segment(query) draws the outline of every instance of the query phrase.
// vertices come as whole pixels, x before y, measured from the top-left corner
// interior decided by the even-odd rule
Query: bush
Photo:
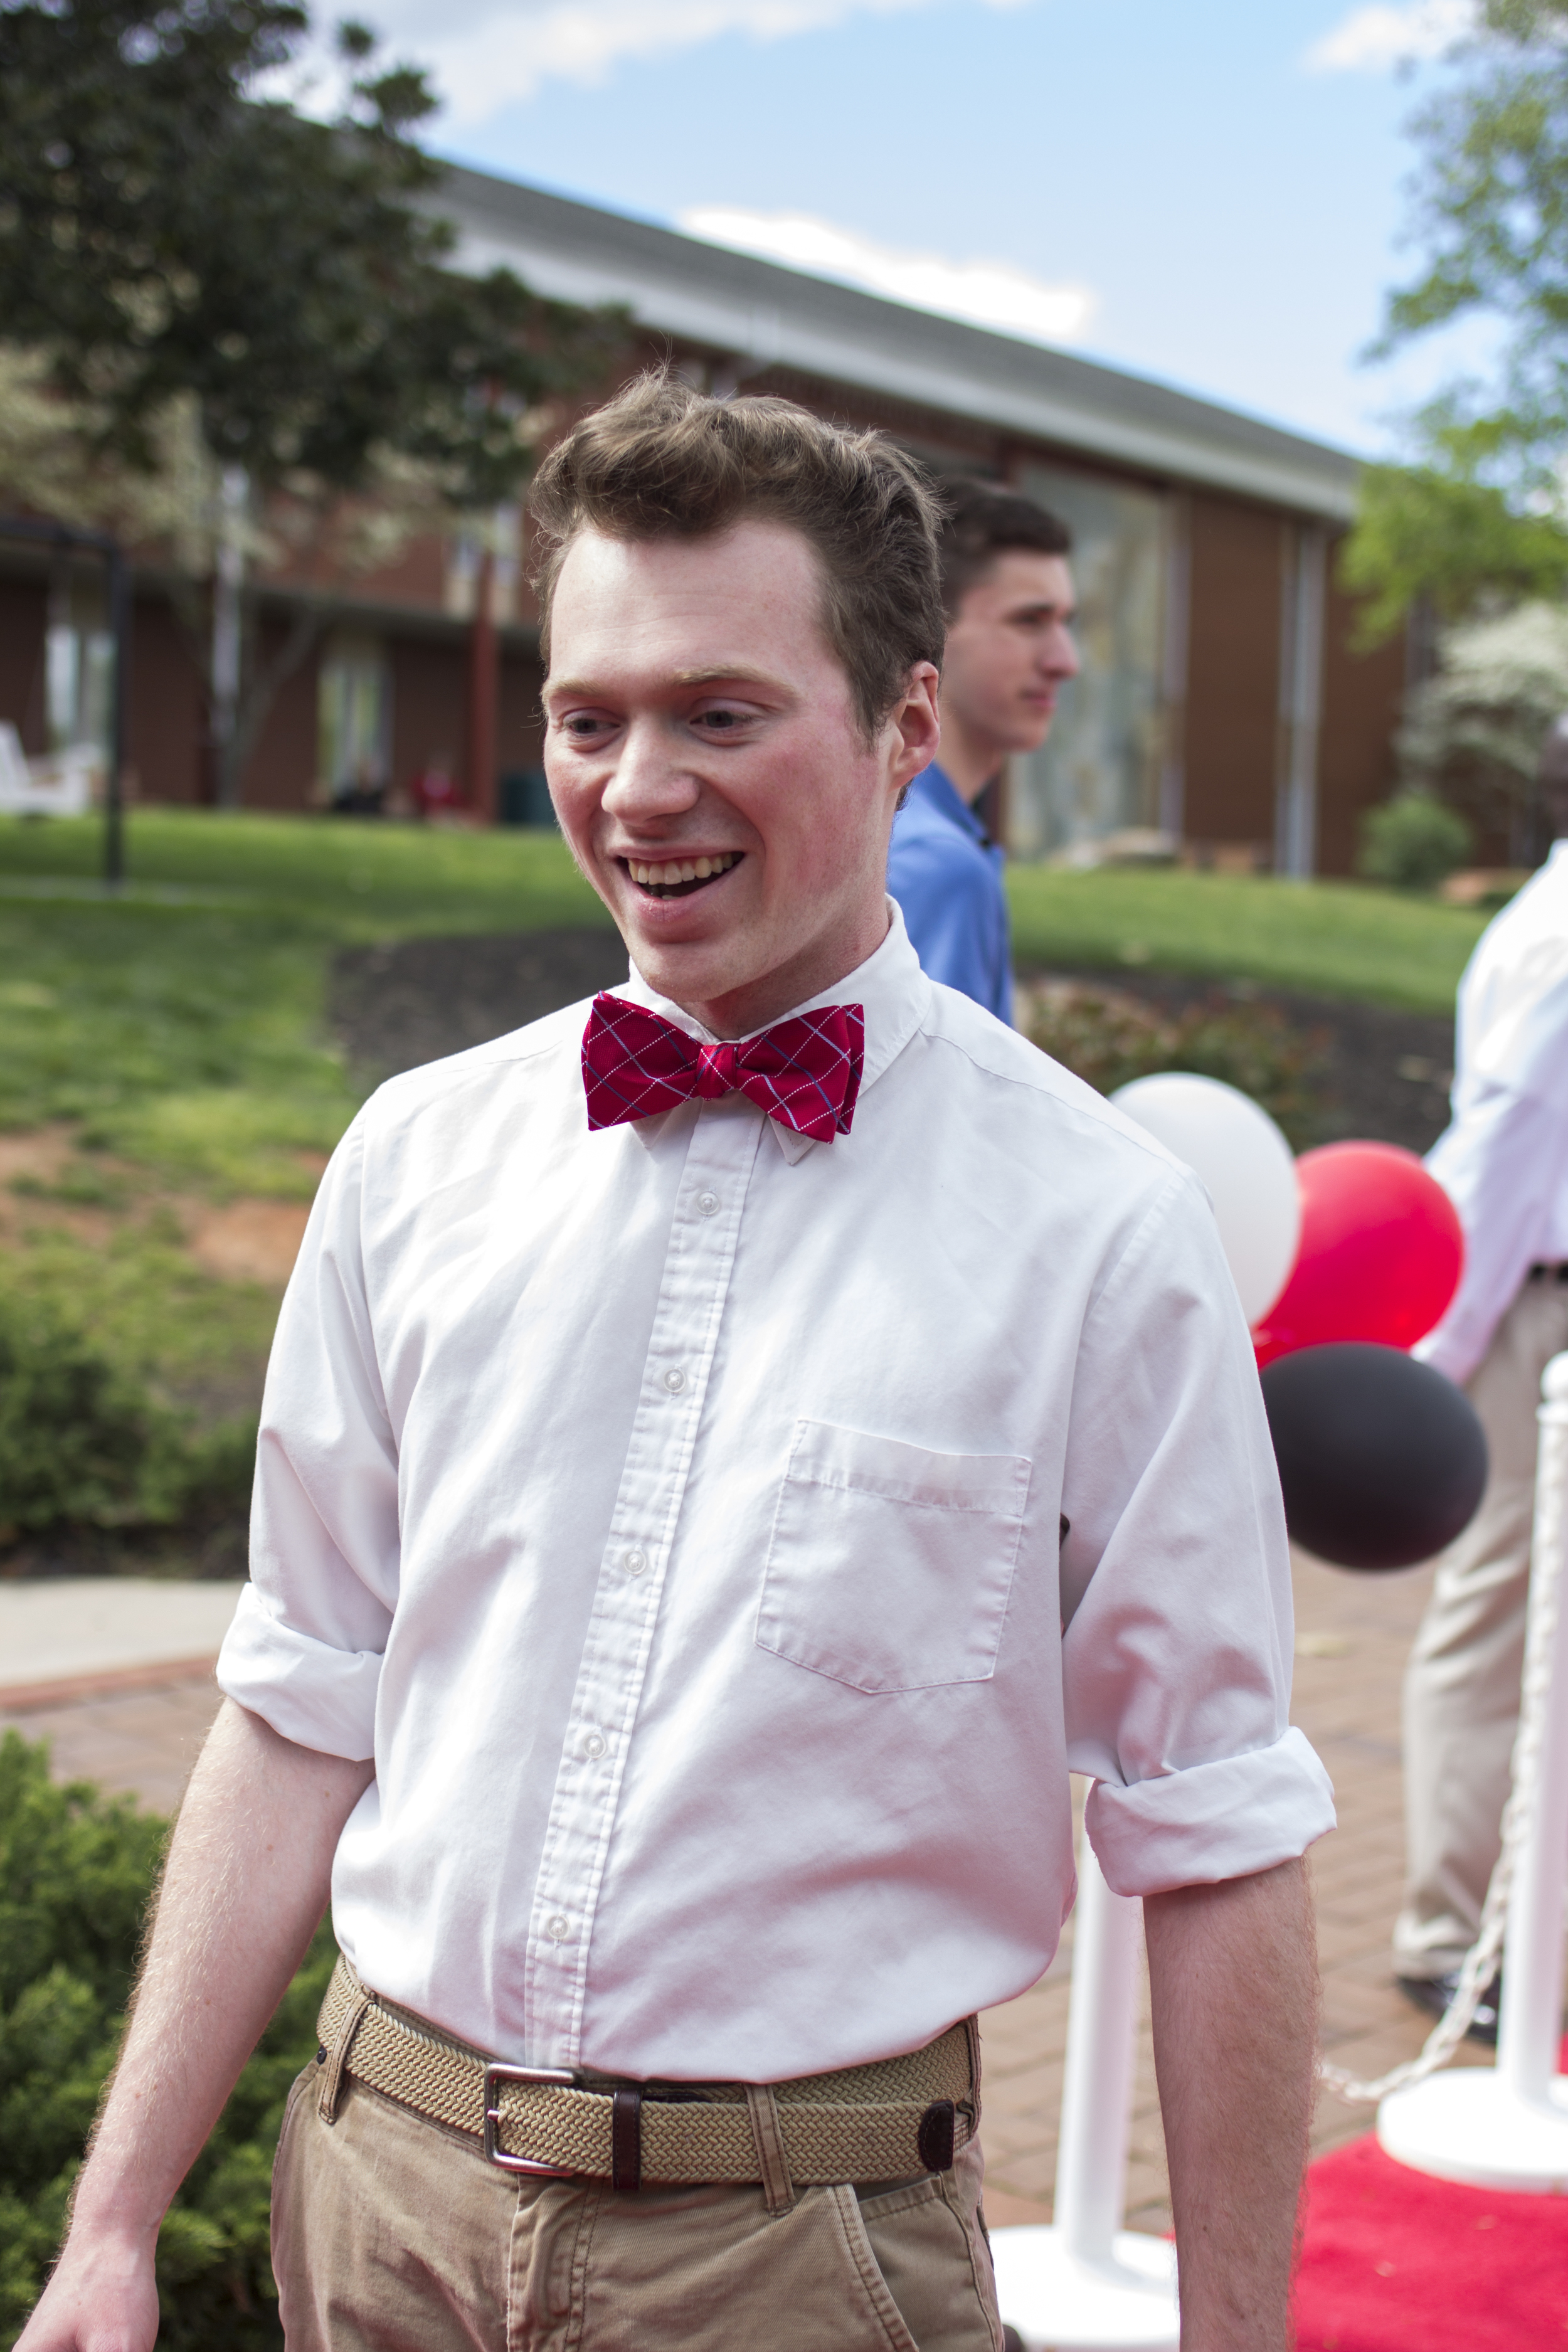
[[[1394,887],[1430,891],[1470,859],[1473,846],[1472,829],[1461,815],[1426,793],[1403,792],[1363,816],[1357,871],[1363,878]]]
[[[1208,1001],[1173,1014],[1114,987],[1058,981],[1036,987],[1022,1008],[1026,1032],[1036,1045],[1107,1096],[1139,1076],[1176,1069],[1220,1079],[1253,1097],[1277,1120],[1296,1150],[1314,1140],[1318,1103],[1313,1080],[1323,1053],[1320,1037],[1293,1028],[1274,1007],[1237,1003],[1216,992]]]
[[[12,1730],[0,1740],[0,2348],[14,2345],[56,2252],[84,2141],[118,2045],[144,1916],[168,1823],[124,1801],[104,1799],[89,1783],[52,1784],[44,1744],[29,1745]],[[268,2187],[272,2157],[289,2084],[315,2050],[315,2019],[335,1955],[329,1929],[321,1930],[165,2221],[159,2242],[160,2345],[176,2352],[279,2352],[283,2343],[268,2257]]]
[[[245,1509],[255,1444],[253,1424],[230,1423],[201,1433],[111,1363],[87,1336],[41,1303],[0,1297],[0,1542],[58,1530],[165,1528]]]

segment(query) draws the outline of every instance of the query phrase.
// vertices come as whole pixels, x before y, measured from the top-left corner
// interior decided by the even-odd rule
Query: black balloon
[[[1444,1376],[1393,1348],[1348,1341],[1310,1347],[1278,1358],[1262,1372],[1262,1385],[1291,1538],[1318,1557],[1342,1568],[1380,1570],[1408,1567],[1431,1557],[1461,1532],[1479,1507],[1488,1471],[1486,1437],[1468,1399]]]

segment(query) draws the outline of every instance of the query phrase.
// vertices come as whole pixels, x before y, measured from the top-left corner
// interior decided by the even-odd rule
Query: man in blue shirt
[[[1037,750],[1049,730],[1059,688],[1079,667],[1070,628],[1074,608],[1068,528],[1033,500],[1005,488],[966,479],[944,486],[949,512],[942,537],[943,591],[948,626],[941,695],[939,758],[912,782],[891,835],[888,881],[924,970],[933,978],[964,992],[1011,1024],[1012,997],[1008,919],[1002,878],[1003,849],[991,840],[973,807],[1011,753]]]

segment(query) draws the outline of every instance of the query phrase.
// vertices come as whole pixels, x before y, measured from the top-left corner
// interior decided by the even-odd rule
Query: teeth
[[[634,882],[646,887],[669,887],[713,877],[728,871],[736,861],[738,853],[722,853],[711,857],[700,857],[696,860],[654,864],[627,860],[628,870]]]

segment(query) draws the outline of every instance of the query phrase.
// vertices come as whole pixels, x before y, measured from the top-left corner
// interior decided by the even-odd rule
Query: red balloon
[[[1361,1340],[1407,1349],[1435,1327],[1456,1294],[1463,1266],[1464,1246],[1458,1217],[1447,1193],[1413,1153],[1378,1142],[1348,1141],[1322,1147],[1301,1155],[1296,1163],[1303,1213],[1298,1258],[1285,1289],[1254,1336],[1260,1366],[1302,1347]]]

